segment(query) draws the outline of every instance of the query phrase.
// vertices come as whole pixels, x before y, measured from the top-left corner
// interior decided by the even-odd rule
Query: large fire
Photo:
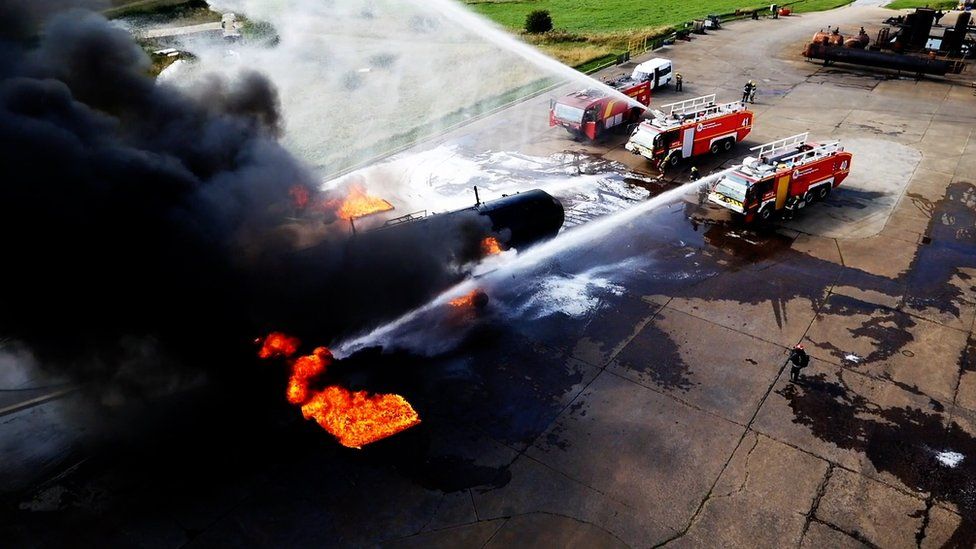
[[[500,254],[503,250],[500,242],[495,237],[487,236],[481,242],[481,247],[482,255],[486,257],[492,255]]]
[[[381,198],[367,194],[364,188],[358,185],[354,185],[350,187],[349,193],[338,207],[337,215],[344,219],[352,219],[375,213],[392,210],[393,206],[387,201]]]
[[[358,448],[396,434],[420,423],[419,415],[402,396],[394,394],[371,394],[365,391],[352,391],[333,385],[318,391],[310,387],[312,380],[325,373],[333,360],[333,354],[325,347],[317,347],[312,354],[291,359],[296,352],[299,344],[298,339],[277,332],[271,334],[264,339],[258,354],[260,358],[284,358],[290,360],[291,374],[285,395],[290,403],[300,406],[304,417],[308,419],[313,419],[344,446]]]

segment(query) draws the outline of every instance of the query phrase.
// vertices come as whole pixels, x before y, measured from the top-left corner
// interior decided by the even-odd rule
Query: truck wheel
[[[818,200],[825,200],[829,196],[831,189],[831,184],[826,184],[818,188],[816,194]]]
[[[719,152],[721,147],[720,148],[720,143],[716,141],[711,144],[710,149],[711,154],[715,154]]]
[[[671,167],[677,167],[680,163],[682,159],[680,154],[674,154],[670,156],[669,163]]]
[[[772,216],[772,208],[768,206],[761,209],[758,213],[758,217],[761,221],[765,222],[770,220]]]
[[[800,201],[797,205],[797,209],[801,209],[810,204],[814,201],[814,197],[813,193],[809,191],[803,195]]]
[[[733,138],[728,138],[723,142],[722,146],[723,150],[727,152],[732,150],[735,144],[735,139]]]

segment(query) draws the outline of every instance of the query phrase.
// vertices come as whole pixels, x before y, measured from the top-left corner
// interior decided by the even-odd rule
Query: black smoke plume
[[[316,189],[315,177],[275,141],[282,130],[276,90],[264,76],[248,72],[231,81],[214,77],[186,93],[148,77],[149,59],[127,34],[90,10],[61,10],[66,2],[27,2],[0,0],[0,199],[0,335],[23,342],[45,366],[87,382],[130,385],[134,392],[149,392],[174,371],[246,377],[252,339],[274,328],[296,333],[319,344],[394,315],[436,293],[457,276],[453,266],[467,259],[488,229],[477,215],[456,217],[415,230],[382,232],[367,239],[350,239],[345,231],[327,231],[321,244],[299,252],[283,227],[293,211],[288,192],[294,184]]]

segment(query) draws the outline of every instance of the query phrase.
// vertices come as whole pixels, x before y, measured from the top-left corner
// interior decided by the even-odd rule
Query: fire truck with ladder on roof
[[[635,154],[639,154],[651,160],[658,169],[677,166],[683,159],[709,152],[730,151],[735,144],[745,138],[751,132],[754,115],[739,101],[722,104],[715,104],[715,94],[705,96],[665,105],[653,111],[653,117],[642,122],[633,132],[625,148]]]
[[[572,135],[595,140],[614,127],[637,122],[650,102],[652,81],[636,79],[632,76],[625,76],[605,84],[634,100],[629,102],[602,89],[587,89],[572,93],[557,100],[550,100],[549,127],[561,126],[567,129]],[[638,106],[634,101],[643,106]]]
[[[803,133],[751,148],[758,156],[747,156],[740,165],[734,167],[715,184],[708,196],[709,201],[743,215],[748,223],[757,218],[767,220],[777,214],[788,215],[814,202],[826,199],[832,188],[837,187],[849,174],[853,156],[836,141],[821,143],[807,142],[808,133]]]

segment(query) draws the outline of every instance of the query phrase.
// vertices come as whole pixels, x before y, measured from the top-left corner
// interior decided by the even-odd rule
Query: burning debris
[[[486,257],[502,253],[503,249],[500,242],[494,237],[489,236],[484,238],[481,243],[481,248],[483,256]]]
[[[488,305],[489,299],[487,293],[480,289],[475,289],[467,294],[451,300],[447,302],[451,307],[468,309],[467,308],[481,309]]]
[[[305,210],[311,204],[311,210],[315,212],[326,212],[332,214],[331,219],[327,218],[327,223],[336,217],[347,220],[354,219],[377,213],[393,210],[392,204],[386,200],[369,194],[362,185],[354,184],[348,188],[344,197],[340,198],[327,198],[313,199],[311,190],[306,185],[294,185],[290,187],[288,193],[292,200],[294,207],[299,210]]]
[[[337,213],[340,218],[348,220],[357,218],[381,212],[392,210],[393,206],[387,201],[381,198],[369,195],[361,185],[353,185],[350,189],[348,194],[338,207]]]
[[[357,448],[394,435],[420,423],[419,415],[402,396],[394,394],[371,394],[365,391],[351,391],[333,384],[317,391],[311,387],[316,379],[326,374],[334,359],[330,350],[324,347],[318,347],[310,354],[292,359],[300,343],[298,339],[275,331],[262,340],[258,355],[261,359],[278,358],[290,361],[291,372],[286,391],[287,400],[292,404],[299,406],[305,419],[313,419],[324,429],[335,437],[342,446]]]

